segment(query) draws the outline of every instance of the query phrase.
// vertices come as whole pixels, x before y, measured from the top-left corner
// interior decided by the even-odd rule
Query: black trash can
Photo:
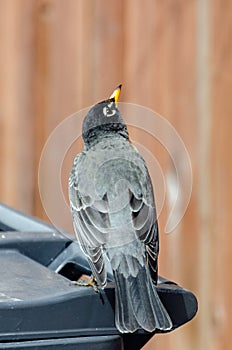
[[[1,204],[0,211],[0,349],[43,349],[72,350],[76,349],[101,350],[139,349],[155,334],[140,330],[132,334],[120,334],[114,325],[114,285],[112,273],[108,266],[108,287],[103,291],[97,293],[90,287],[85,288],[73,285],[71,281],[76,280],[83,274],[91,275],[87,260],[81,251],[73,236],[58,230],[38,220],[22,214],[6,206]],[[172,320],[174,329],[191,320],[197,312],[197,300],[191,292],[166,279],[159,278],[158,293]]]

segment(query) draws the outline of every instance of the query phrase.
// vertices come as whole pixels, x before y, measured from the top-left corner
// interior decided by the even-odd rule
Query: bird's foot
[[[91,286],[97,294],[99,292],[98,289],[96,282],[93,275],[90,276],[90,277],[86,279],[85,276],[83,279],[82,276],[79,280],[70,282],[74,285],[83,286],[83,287],[87,287]]]

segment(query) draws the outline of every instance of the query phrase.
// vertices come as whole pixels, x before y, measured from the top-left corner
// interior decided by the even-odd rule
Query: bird
[[[92,271],[91,283],[98,289],[104,289],[107,285],[106,259],[110,261],[115,283],[115,325],[120,333],[132,333],[140,329],[150,332],[157,330],[170,330],[173,325],[170,317],[159,297],[156,289],[158,273],[159,234],[157,217],[152,183],[145,161],[133,145],[129,137],[128,130],[118,107],[119,96],[121,91],[121,85],[118,85],[110,97],[96,104],[87,112],[82,125],[82,136],[84,143],[84,150],[75,157],[69,179],[68,190],[74,229],[80,246],[87,258]]]

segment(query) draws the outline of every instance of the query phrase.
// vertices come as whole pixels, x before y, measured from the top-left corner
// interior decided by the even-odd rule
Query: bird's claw
[[[91,286],[97,294],[99,292],[96,282],[93,275],[89,277],[89,279],[85,281],[81,279],[80,279],[76,281],[71,281],[72,285],[76,285],[80,286],[87,287]]]

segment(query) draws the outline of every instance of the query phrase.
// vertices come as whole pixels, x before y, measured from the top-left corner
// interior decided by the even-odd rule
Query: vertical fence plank
[[[41,193],[38,192],[38,169],[42,150],[49,135],[54,128],[65,118],[76,111],[81,106],[83,97],[81,93],[81,84],[79,81],[78,70],[81,63],[79,53],[81,49],[77,39],[80,34],[80,21],[83,14],[82,7],[82,3],[69,0],[65,2],[59,0],[57,1],[37,1],[34,17],[35,23],[35,53],[34,102],[35,109],[34,113],[36,141],[35,167],[37,171],[35,178],[35,190],[34,195],[35,205],[34,210],[37,215],[47,219],[46,214],[40,200],[40,195],[49,191],[52,182],[60,175],[55,172],[55,166],[62,142],[64,142],[69,135],[63,135],[63,139],[57,144],[50,155],[49,162],[46,167],[50,170],[49,176],[40,178]],[[54,212],[60,213],[63,209],[62,203],[57,203],[55,192],[54,197],[50,198],[48,205],[54,208]]]
[[[112,1],[103,0],[101,1],[96,1],[95,6],[93,35],[92,50],[92,64],[91,66],[92,70],[90,86],[92,86],[93,92],[93,97],[94,101],[98,101],[107,98],[111,95],[113,89],[120,83],[122,83],[122,67],[123,63],[122,61],[123,39],[124,32],[123,21],[123,1],[121,0],[116,2]]]
[[[1,200],[20,209],[31,213],[33,208],[32,198],[34,169],[33,164],[33,122],[31,97],[32,85],[33,53],[32,49],[33,33],[32,13],[33,5],[30,1],[26,0],[15,2],[10,0],[6,2],[1,1],[0,20],[1,52],[1,58],[0,71],[1,79],[0,83],[1,97],[0,117],[1,129],[1,151],[0,155],[1,169],[0,186]]]
[[[197,14],[198,18],[198,38],[197,52],[198,82],[197,90],[198,94],[198,136],[199,140],[198,145],[198,205],[199,242],[198,249],[198,270],[199,298],[201,307],[201,311],[198,316],[198,347],[203,348],[210,349],[213,343],[213,331],[211,325],[211,281],[212,263],[211,259],[212,255],[211,225],[210,216],[211,207],[210,168],[209,160],[210,154],[211,122],[210,116],[211,112],[210,87],[210,67],[209,63],[210,51],[210,21],[211,5],[209,1],[205,0],[203,1],[198,1],[198,10]]]
[[[211,49],[210,56],[211,80],[211,117],[212,123],[211,136],[210,171],[211,177],[210,181],[211,195],[211,245],[212,247],[211,274],[209,278],[211,282],[210,297],[211,314],[210,325],[212,329],[212,348],[218,350],[231,348],[231,333],[230,318],[232,310],[232,295],[231,254],[232,241],[231,234],[232,217],[230,211],[232,206],[231,193],[232,165],[231,158],[232,140],[231,136],[232,132],[232,126],[231,122],[232,108],[231,94],[232,82],[232,23],[231,18],[232,4],[229,0],[223,1],[214,0],[211,5]]]

